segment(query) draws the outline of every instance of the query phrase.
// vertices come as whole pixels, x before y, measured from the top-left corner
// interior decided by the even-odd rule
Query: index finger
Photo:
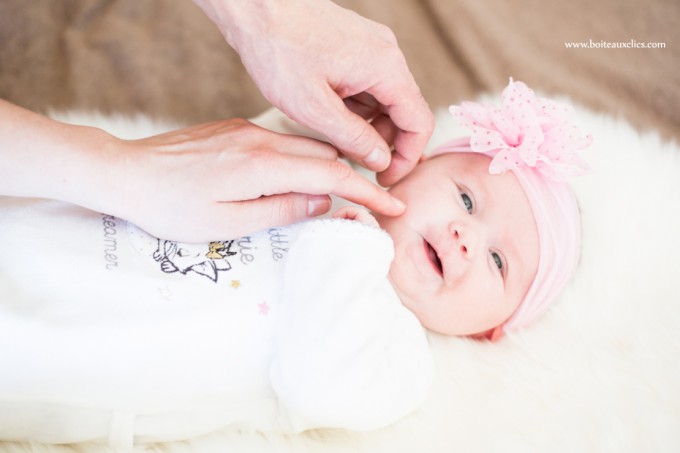
[[[405,205],[382,188],[366,179],[348,165],[339,161],[292,155],[276,154],[267,165],[253,163],[252,172],[258,175],[257,180],[262,181],[263,185],[256,196],[280,194],[294,192],[315,195],[328,195],[332,194],[365,207],[375,212],[389,216],[396,216],[402,214],[405,209]]]

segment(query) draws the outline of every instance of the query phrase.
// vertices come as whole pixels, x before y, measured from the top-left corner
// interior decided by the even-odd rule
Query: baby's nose
[[[479,235],[475,228],[468,225],[456,224],[452,224],[450,227],[450,233],[453,238],[454,246],[463,257],[470,260],[474,257],[477,251],[479,240]]]

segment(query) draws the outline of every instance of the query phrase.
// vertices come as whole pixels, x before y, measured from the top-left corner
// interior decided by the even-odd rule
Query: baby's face
[[[411,310],[426,328],[447,335],[462,335],[489,334],[511,316],[524,297],[537,271],[539,251],[538,233],[528,200],[516,177],[510,172],[500,175],[490,175],[488,171],[490,159],[482,154],[452,153],[435,157],[419,164],[411,174],[390,189],[390,193],[406,203],[407,211],[398,218],[378,216],[379,224],[392,236],[395,246],[395,257],[388,277],[405,306]]]

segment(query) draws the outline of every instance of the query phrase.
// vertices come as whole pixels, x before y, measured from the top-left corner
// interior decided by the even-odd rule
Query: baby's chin
[[[502,334],[502,328],[494,321],[490,319],[485,325],[479,326],[452,324],[448,324],[442,321],[439,317],[430,315],[424,310],[427,305],[428,300],[423,297],[414,297],[408,293],[404,293],[398,286],[394,284],[390,278],[393,287],[403,306],[413,313],[423,327],[430,332],[449,337],[466,337],[477,340],[494,340]]]
[[[491,328],[480,331],[477,329],[460,331],[447,326],[448,327],[443,327],[436,325],[432,325],[426,321],[425,322],[416,315],[423,327],[429,331],[447,337],[462,337],[477,340],[492,340],[498,328]],[[501,333],[502,329],[500,329]]]
[[[413,291],[405,290],[402,286],[398,273],[391,270],[388,275],[388,279],[397,296],[401,302],[403,306],[410,310],[412,312],[420,319],[416,308],[423,303],[420,298],[411,296],[415,292]]]

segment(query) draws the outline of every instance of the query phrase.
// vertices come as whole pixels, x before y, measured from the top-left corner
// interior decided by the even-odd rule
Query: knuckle
[[[229,120],[232,125],[238,128],[239,127],[247,127],[252,126],[252,123],[242,118],[233,118]]]
[[[276,201],[272,205],[272,219],[275,224],[286,224],[297,218],[302,217],[301,212],[303,207],[300,198],[295,196],[284,196],[282,197],[277,197]],[[306,205],[305,208],[305,213],[306,211]]]
[[[330,161],[327,163],[330,176],[337,183],[343,183],[351,180],[354,175],[354,171],[347,165],[341,162],[337,161]]]
[[[353,130],[347,132],[346,137],[347,137],[346,144],[347,147],[352,150],[359,150],[364,151],[363,148],[367,148],[372,138],[371,135],[371,131],[368,124],[359,124],[352,129]],[[366,153],[371,150],[365,149]]]
[[[436,124],[434,116],[427,106],[427,103],[425,103],[426,108],[425,109],[425,113],[423,121],[423,126],[428,137],[432,134],[435,128]],[[425,102],[424,98],[422,102]]]
[[[233,139],[238,140],[249,140],[256,137],[260,134],[260,128],[249,121],[239,118],[235,118],[231,120],[229,125],[230,129],[230,133]]]
[[[295,107],[287,107],[282,110],[291,118],[304,126],[309,126],[317,123],[325,117],[324,112],[328,109],[318,101],[313,100],[317,97],[316,93],[311,93],[309,99],[296,103]]]
[[[390,28],[385,27],[380,36],[381,38],[380,45],[381,49],[380,53],[388,59],[388,60],[393,62],[400,66],[406,66],[406,60],[404,55],[398,44],[396,36]]]
[[[375,23],[376,29],[379,36],[391,47],[397,46],[397,41],[396,36],[390,27],[380,23]]]
[[[280,164],[277,158],[279,154],[267,147],[258,147],[250,150],[245,157],[244,164],[244,171],[251,174],[264,175],[270,174],[272,171],[276,171],[276,169]]]
[[[274,154],[270,148],[262,146],[256,146],[248,150],[247,158],[248,162],[254,166],[261,166],[270,163],[273,159],[273,154]]]

